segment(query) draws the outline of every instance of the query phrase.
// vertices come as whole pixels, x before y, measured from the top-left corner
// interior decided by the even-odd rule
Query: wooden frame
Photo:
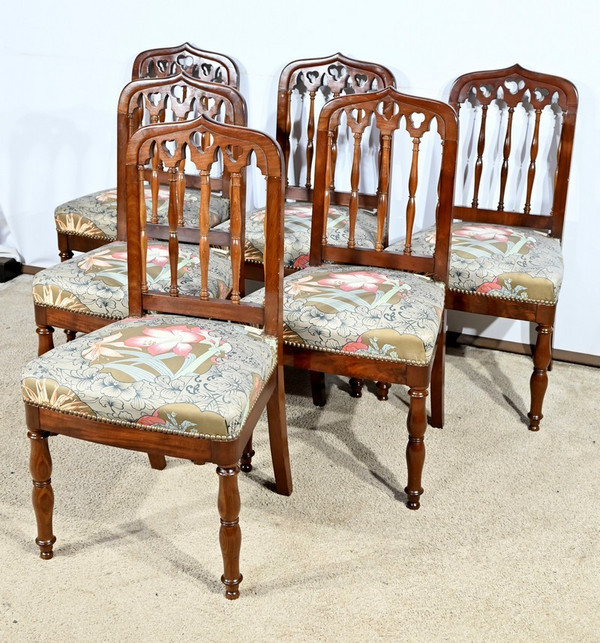
[[[239,569],[241,534],[238,520],[240,504],[237,476],[240,469],[250,471],[252,455],[252,431],[263,409],[267,408],[271,446],[277,491],[288,496],[292,490],[286,430],[282,354],[282,240],[284,188],[281,153],[275,141],[261,133],[241,127],[219,124],[202,116],[192,121],[151,126],[139,130],[132,136],[127,149],[125,182],[127,199],[128,236],[128,272],[131,316],[140,317],[149,310],[259,325],[277,342],[277,363],[237,437],[228,439],[214,439],[168,433],[131,426],[117,426],[107,417],[102,420],[66,414],[55,409],[26,402],[26,416],[31,448],[30,468],[33,481],[33,502],[38,528],[37,542],[42,559],[52,559],[55,539],[52,523],[54,496],[50,478],[52,466],[48,443],[48,437],[59,434],[99,443],[148,453],[154,468],[164,468],[166,455],[188,459],[198,464],[212,462],[216,464],[219,481],[218,505],[221,523],[219,536],[224,564],[223,582],[227,599],[237,599],[242,578]],[[208,177],[218,150],[222,150],[224,162],[230,175],[231,215],[230,255],[233,277],[233,296],[227,301],[211,299],[205,290],[208,268],[209,200],[210,182],[203,179],[200,212],[200,237],[201,289],[198,297],[179,297],[176,270],[173,275],[170,293],[149,292],[146,280],[147,221],[144,188],[144,168],[148,159],[159,157],[160,165],[169,175],[169,262],[177,266],[179,246],[178,233],[179,179],[184,173],[185,159],[191,157],[201,177]],[[252,155],[266,179],[266,227],[268,240],[265,258],[267,275],[265,305],[248,304],[240,300],[240,285],[243,278],[243,244],[245,208],[241,199],[242,185],[241,177]]]
[[[475,100],[483,110],[477,140],[477,155],[471,204],[454,207],[454,219],[512,226],[523,226],[538,230],[546,230],[551,237],[562,238],[568,184],[578,100],[577,90],[571,82],[563,78],[531,71],[517,65],[502,69],[467,73],[457,78],[450,91],[449,102],[459,112],[467,100]],[[446,300],[447,309],[508,318],[536,323],[537,339],[533,354],[534,369],[530,381],[531,402],[528,414],[530,431],[539,431],[544,397],[548,382],[547,372],[551,366],[552,335],[557,304],[502,299],[477,293],[471,293],[448,290]],[[535,117],[533,133],[528,152],[527,185],[523,212],[506,211],[504,204],[512,139],[512,114],[525,98],[530,103]],[[486,112],[489,105],[497,99],[499,89],[503,89],[502,102],[507,106],[508,118],[503,147],[497,149],[503,158],[498,208],[484,209],[479,206],[479,193],[484,153],[486,149]],[[562,112],[562,123],[557,153],[552,202],[548,213],[532,212],[531,196],[536,175],[536,161],[540,147],[540,119],[542,111],[556,104]],[[509,83],[514,89],[514,93],[508,90]]]

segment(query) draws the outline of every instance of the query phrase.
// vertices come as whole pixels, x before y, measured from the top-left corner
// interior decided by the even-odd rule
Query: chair
[[[135,132],[128,145],[126,179],[128,230],[127,244],[130,317],[73,340],[30,362],[24,369],[22,388],[31,448],[30,468],[33,481],[33,502],[38,528],[37,542],[42,559],[52,558],[55,539],[52,526],[53,498],[49,437],[58,434],[142,452],[161,458],[165,455],[188,459],[198,464],[215,462],[219,481],[218,506],[221,522],[219,538],[224,562],[223,580],[226,598],[237,599],[242,576],[239,571],[240,544],[238,472],[251,469],[253,428],[266,405],[277,492],[288,496],[292,490],[286,431],[282,357],[281,283],[283,277],[281,259],[284,184],[280,151],[275,142],[262,133],[201,118],[196,120],[148,127]],[[243,174],[253,153],[266,182],[266,294],[263,306],[240,301],[243,260]],[[210,170],[219,149],[232,179],[230,188],[232,232],[228,244],[233,282],[230,300],[215,299],[208,291]],[[147,161],[162,163],[169,174],[169,229],[168,262],[172,266],[169,291],[155,290],[146,269],[147,238],[143,167]],[[201,279],[194,294],[180,287],[180,277],[175,269],[180,260],[177,227],[178,180],[186,164],[193,163],[202,180],[199,249]]]
[[[530,431],[539,430],[551,356],[552,334],[563,269],[561,242],[578,99],[576,87],[568,80],[527,70],[517,65],[505,69],[468,73],[457,78],[452,87],[449,102],[460,114],[461,144],[459,151],[460,167],[452,230],[449,281],[446,303],[448,309],[537,323],[537,339],[533,352],[534,367],[530,382],[531,403],[528,415]],[[424,230],[414,242],[426,252],[431,238],[431,230]]]
[[[60,259],[64,261],[72,257],[74,251],[86,252],[116,240],[124,240],[124,230],[118,229],[117,190],[112,188],[83,196],[59,205],[55,210],[55,221],[57,232]],[[239,73],[236,63],[225,55],[198,49],[188,43],[176,47],[147,50],[139,54],[134,61],[132,72],[132,81],[148,78],[152,79],[181,78],[181,73],[204,82],[210,82],[239,89]],[[219,204],[215,198],[214,225],[227,219],[228,213],[228,205],[225,199],[221,199]],[[165,118],[162,113],[159,120]]]
[[[111,196],[112,202],[105,201],[106,192],[86,197],[91,200],[103,199],[98,212],[108,204],[107,214],[117,213],[118,240],[103,245],[37,274],[32,284],[40,355],[53,347],[52,333],[55,327],[68,329],[67,335],[70,340],[76,332],[89,332],[128,315],[126,263],[126,221],[124,184],[125,152],[129,138],[139,128],[171,118],[178,121],[204,114],[238,125],[246,125],[245,99],[232,87],[199,81],[184,74],[179,74],[173,77],[133,81],[124,88],[119,101],[118,116],[118,186]],[[149,247],[148,261],[155,288],[168,288],[169,273],[167,264],[169,231],[166,225],[168,190],[160,186],[166,182],[167,176],[158,166],[147,168],[146,176],[150,183],[147,194],[149,200],[147,233],[153,240]],[[180,200],[178,206],[178,231],[180,240],[193,242],[197,238],[198,216],[201,192],[197,175],[185,178],[183,173],[179,178]],[[214,296],[227,297],[230,287],[230,276],[216,249],[213,253],[213,271],[209,287]],[[196,288],[194,277],[199,265],[197,249],[189,246],[179,254],[182,261],[179,270],[185,272],[186,280],[182,287]],[[229,216],[229,199],[211,194],[209,204],[210,225]],[[211,184],[227,192],[229,185],[228,173],[224,170],[222,177],[210,177]],[[227,238],[226,233],[220,233],[222,240]]]
[[[289,274],[308,265],[313,190],[312,185],[315,125],[320,106],[333,98],[343,95],[359,95],[389,86],[395,86],[394,76],[388,69],[380,65],[352,59],[338,53],[328,57],[298,60],[285,65],[279,78],[277,108],[277,140],[284,154],[286,173],[286,191],[284,259],[285,274]],[[263,281],[262,260],[264,244],[263,226],[264,208],[258,208],[248,214],[246,225],[246,277]],[[328,232],[331,242],[343,243],[348,238],[348,194],[340,194],[332,189]],[[374,245],[376,233],[374,218],[365,209],[374,205],[372,197],[361,195],[355,235],[365,245]],[[216,227],[226,231],[230,225],[226,222]]]
[[[421,481],[425,451],[424,434],[427,425],[426,400],[430,383],[432,392],[431,425],[442,428],[445,340],[444,300],[448,266],[450,228],[457,141],[456,113],[446,104],[433,100],[407,96],[390,87],[377,92],[336,98],[323,107],[318,124],[315,179],[309,267],[284,278],[284,364],[311,371],[314,404],[325,404],[324,373],[404,384],[409,387],[410,405],[407,422],[409,437],[406,455],[408,467],[407,504],[412,510],[420,507]],[[335,158],[334,147],[345,121],[355,141],[353,162],[350,167],[349,234],[345,245],[331,243],[327,236],[329,202]],[[354,234],[358,213],[358,186],[365,176],[361,159],[366,151],[361,143],[376,142],[368,157],[377,165],[376,223],[377,231],[374,249],[361,247]],[[415,218],[428,210],[437,223],[434,249],[427,254],[417,253],[411,243]],[[388,246],[387,232],[399,234],[400,210],[405,220],[405,240],[395,252]],[[403,177],[395,177],[396,198],[392,192],[391,174],[393,165],[398,174],[404,168]],[[392,139],[396,153],[404,152],[397,164],[392,163]],[[251,301],[260,301],[260,291],[245,298]]]

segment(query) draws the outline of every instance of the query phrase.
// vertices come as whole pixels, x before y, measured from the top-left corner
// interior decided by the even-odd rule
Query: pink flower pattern
[[[453,236],[472,238],[479,241],[490,241],[494,240],[500,242],[507,243],[510,237],[514,234],[514,230],[510,228],[497,226],[492,226],[479,225],[475,226],[464,226],[453,231]]]
[[[317,282],[319,285],[336,287],[344,291],[364,290],[371,293],[377,292],[378,286],[386,281],[386,276],[380,273],[360,271],[355,272],[331,273],[329,278],[322,279]]]
[[[146,349],[150,355],[155,356],[171,352],[177,355],[184,357],[188,355],[192,349],[191,344],[200,342],[206,339],[206,332],[198,327],[189,327],[181,325],[162,328],[144,328],[143,331],[144,336],[133,337],[128,339],[124,342],[126,346],[136,347]]]

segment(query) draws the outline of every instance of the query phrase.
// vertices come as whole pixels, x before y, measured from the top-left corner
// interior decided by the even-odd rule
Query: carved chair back
[[[389,87],[374,93],[340,97],[323,106],[318,124],[310,263],[317,266],[326,261],[389,268],[426,274],[442,281],[447,281],[450,231],[457,143],[457,119],[453,109],[443,102],[405,95]],[[353,134],[354,143],[353,161],[350,169],[349,234],[346,246],[333,245],[327,242],[326,226],[331,194],[331,177],[335,162],[333,152],[342,120]],[[359,205],[358,190],[361,179],[362,141],[371,139],[379,144],[372,156],[377,164],[377,189],[373,197],[376,204],[376,241],[374,249],[359,247],[353,237]],[[428,191],[433,191],[437,202],[435,209],[436,226],[434,255],[416,254],[411,247],[415,216],[420,203],[424,203]],[[402,144],[406,149],[409,167],[405,176],[395,176],[394,183],[403,184],[406,200],[397,215],[392,212],[389,195],[392,182],[392,142],[400,153]],[[388,250],[387,232],[393,219],[404,220],[404,242],[399,250]],[[421,158],[420,149],[425,136],[432,150],[428,157]],[[436,146],[439,163],[434,162]]]
[[[138,317],[148,310],[239,322],[264,327],[265,332],[279,339],[281,351],[282,315],[283,198],[284,192],[282,160],[278,145],[267,135],[243,127],[221,124],[201,116],[197,119],[176,124],[151,126],[137,131],[128,144],[126,164],[127,180],[128,269],[130,314]],[[251,304],[240,300],[243,294],[243,256],[245,220],[244,174],[252,159],[266,180],[265,247],[265,305]],[[149,164],[160,167],[169,177],[168,213],[169,227],[169,262],[171,273],[170,293],[149,291],[146,275],[147,227],[145,185],[146,179],[145,168]],[[227,300],[211,298],[208,292],[209,249],[211,244],[209,220],[210,172],[220,156],[230,177],[230,232],[221,234],[220,244],[228,246],[232,280],[231,294]],[[199,255],[201,278],[198,296],[181,295],[178,283],[179,236],[178,231],[178,218],[181,205],[179,185],[188,175],[191,165],[201,180],[201,194],[198,214],[199,226]]]
[[[191,76],[203,81],[224,84],[239,89],[239,70],[234,60],[223,54],[201,50],[188,43],[176,47],[151,49],[141,52],[134,61],[132,72],[132,80],[144,78],[164,78],[184,72]]]
[[[282,70],[279,80],[277,110],[277,140],[283,152],[286,171],[286,197],[303,201],[312,201],[312,194],[315,125],[320,105],[340,96],[349,95],[355,96],[395,86],[395,79],[391,71],[381,65],[352,59],[338,53],[328,57],[298,60],[290,63]],[[334,166],[337,155],[337,146],[332,151]],[[301,184],[301,168],[305,166],[303,186]],[[336,202],[337,194],[332,187],[332,202]]]
[[[559,77],[530,71],[516,65],[504,69],[469,73],[458,77],[451,88],[449,101],[459,114],[461,131],[459,153],[459,168],[457,175],[461,182],[457,187],[457,201],[454,212],[455,218],[471,221],[527,227],[549,231],[552,236],[561,238],[562,233],[578,99],[576,88],[570,81]]]
[[[234,87],[201,81],[181,72],[173,76],[165,78],[136,80],[129,83],[121,93],[118,108],[118,133],[117,137],[118,161],[117,194],[124,193],[125,169],[125,158],[128,142],[133,134],[142,127],[171,121],[181,122],[205,115],[213,119],[245,127],[247,121],[245,100]],[[156,194],[161,184],[166,184],[168,177],[156,164],[158,160],[155,156],[155,164],[145,170],[153,196],[152,210],[150,214],[150,222],[154,227],[152,234],[157,238],[162,238],[161,228],[156,226],[158,219]],[[117,199],[117,235],[120,240],[126,239],[126,211],[125,198]],[[211,177],[212,190],[222,190],[225,194],[229,189],[227,172],[216,168],[215,176]],[[185,187],[200,188],[198,177],[192,176],[185,181],[181,180],[179,187],[182,201]],[[183,225],[183,211],[179,224]]]

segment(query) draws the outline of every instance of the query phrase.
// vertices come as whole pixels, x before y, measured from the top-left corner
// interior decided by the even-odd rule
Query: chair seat
[[[24,369],[22,381],[23,398],[28,403],[66,413],[136,428],[167,433],[229,440],[236,437],[277,362],[277,342],[257,329],[227,322],[171,315],[156,315],[116,322],[67,343],[30,362]]]
[[[105,317],[116,320],[128,317],[127,274],[127,242],[112,242],[40,272],[33,278],[33,298],[36,305],[58,308],[73,312]],[[168,242],[152,241],[148,243],[147,264],[148,289],[168,292],[170,284],[170,271],[168,263]],[[181,244],[179,256],[179,286],[181,294],[197,295],[200,288],[200,275],[198,246]],[[209,268],[208,289],[211,297],[224,298],[229,294],[232,282],[231,273],[231,263],[223,251],[211,249]]]
[[[117,193],[116,188],[93,193],[67,202],[55,208],[55,220],[57,232],[70,235],[74,235],[110,241],[117,239]],[[186,226],[197,227],[200,202],[200,191],[195,189],[186,189],[184,201],[184,221]],[[210,202],[210,226],[212,227],[229,219],[229,200],[217,195],[211,195]],[[158,211],[159,223],[167,224],[168,189],[162,187],[159,191],[159,202]],[[150,214],[150,193],[147,189],[148,200],[147,205]]]
[[[387,269],[353,266],[330,265],[307,268],[284,279],[284,343],[324,351],[353,353],[358,356],[423,365],[428,364],[432,357],[443,311],[445,291],[444,285],[421,275]],[[247,295],[246,300],[258,302],[263,296],[263,290]]]
[[[557,301],[563,277],[563,259],[559,240],[533,229],[481,223],[455,222],[452,227],[451,252],[449,276],[449,290],[514,300],[553,304]],[[433,227],[414,234],[412,248],[415,253],[432,254],[435,238]],[[389,246],[389,250],[401,248],[403,243]]]
[[[305,202],[291,202],[285,204],[284,221],[284,268],[301,269],[307,266],[310,247],[312,204]],[[265,244],[264,223],[265,208],[248,213],[246,220],[246,237],[245,260],[262,263]],[[339,206],[330,206],[328,217],[328,241],[332,244],[346,246],[348,241],[349,217],[348,208]],[[377,228],[377,219],[370,211],[360,209],[358,213],[355,232],[356,244],[366,248],[375,248]],[[230,230],[228,221],[216,227],[221,230]]]

